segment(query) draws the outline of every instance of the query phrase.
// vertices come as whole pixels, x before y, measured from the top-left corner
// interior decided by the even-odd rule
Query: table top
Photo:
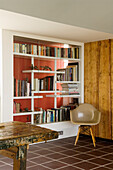
[[[45,141],[58,138],[58,132],[48,129],[44,128],[34,125],[28,124],[21,122],[7,122],[5,123],[0,123],[0,149],[6,149],[13,146],[18,146],[28,144],[35,143],[43,141]]]

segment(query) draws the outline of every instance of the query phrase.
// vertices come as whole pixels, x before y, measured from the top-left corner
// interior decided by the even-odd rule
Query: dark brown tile
[[[62,168],[58,169],[60,170],[81,170],[75,167],[70,166],[67,166]]]
[[[109,163],[111,164],[104,166],[112,169],[113,169],[113,163]]]
[[[113,154],[108,154],[102,157],[102,158],[113,161]]]
[[[6,163],[1,161],[0,162],[0,167],[4,165],[6,165]]]
[[[94,158],[94,156],[92,155],[90,155],[82,153],[77,155],[76,155],[73,157],[78,158],[82,160],[86,160]]]
[[[36,166],[36,163],[29,161],[27,161],[26,166],[27,168],[32,166]]]
[[[113,153],[113,148],[109,147],[106,148],[103,148],[98,150],[103,151],[109,153]]]
[[[74,165],[73,166],[81,168],[84,170],[89,170],[98,166],[89,162],[81,162],[83,163],[78,163]]]
[[[31,145],[30,144],[29,149],[28,151],[32,151],[31,152],[42,149],[41,147],[37,147],[33,145]]]
[[[41,143],[37,144],[38,147],[43,148],[48,148],[53,147],[55,146],[51,144],[53,143],[49,142],[47,143]]]
[[[40,156],[35,158],[29,159],[33,162],[39,164],[41,164],[45,162],[51,161],[51,159],[46,157]]]
[[[105,167],[100,167],[95,169],[96,170],[111,170]]]
[[[48,168],[41,165],[35,165],[37,166],[29,167],[28,166],[27,170],[51,170],[49,169]]]
[[[63,148],[68,149],[75,149],[76,151],[76,148],[80,147],[78,146],[74,146],[74,144],[66,144],[62,146]]]
[[[89,160],[89,162],[98,164],[99,165],[104,165],[110,163],[111,161],[105,159],[99,158],[96,158]]]
[[[66,166],[66,164],[58,162],[59,161],[53,161],[51,162],[42,164],[45,166],[45,167],[53,169],[62,168],[60,167]]]
[[[59,153],[54,153],[46,156],[49,158],[56,159],[60,159],[66,157],[66,156]]]
[[[40,155],[45,155],[53,153],[52,150],[46,149],[42,149],[38,151],[34,151],[34,153],[36,153]]]
[[[54,152],[60,152],[66,150],[66,148],[58,146],[57,146],[53,148],[50,148],[48,149]]]
[[[30,152],[32,153],[29,152],[27,155],[27,159],[29,159],[40,156],[39,154],[34,153]]]
[[[12,159],[5,157],[1,160],[1,161],[5,163],[12,164],[13,163],[13,159]]]
[[[87,153],[95,156],[104,156],[102,155],[107,154],[98,150],[93,150]]]
[[[75,151],[83,152],[87,152],[92,150],[92,149],[85,147],[79,147],[81,148],[76,148]]]
[[[76,158],[71,157],[67,157],[59,160],[61,161],[59,162],[62,162],[73,165],[74,164],[78,162],[81,162],[81,160]]]
[[[2,166],[1,165],[0,170],[13,170],[13,167],[12,167],[8,165],[4,165],[6,166]]]
[[[60,152],[68,156],[70,156],[75,155],[79,152],[71,150],[68,150]]]

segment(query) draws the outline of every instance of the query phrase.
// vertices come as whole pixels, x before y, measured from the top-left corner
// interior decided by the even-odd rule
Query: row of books
[[[80,94],[79,85],[77,84],[73,84],[63,83],[62,85],[61,83],[62,89],[62,91],[65,91],[65,94],[74,95],[74,94],[79,95]]]
[[[77,105],[79,104],[73,103],[69,103],[71,104],[64,106],[59,107],[61,108],[57,108],[47,109],[47,111],[43,110],[43,112],[44,113],[35,115],[34,119],[34,123],[38,124],[45,123],[57,122],[62,121],[66,121],[70,120],[70,110],[74,109],[79,106]]]
[[[64,69],[58,69],[58,71],[63,71],[66,73],[64,74],[57,74],[57,81],[79,81],[79,65],[73,65],[71,66],[72,65],[68,66]]]
[[[24,96],[31,96],[31,83],[30,83],[26,80],[19,80],[15,78],[14,79],[14,84],[13,88],[14,86],[13,92],[15,97]]]
[[[78,47],[74,48],[76,47],[68,48],[64,48],[50,47],[41,45],[37,45],[27,44],[14,43],[13,46],[13,51],[19,53],[31,54],[35,55],[48,56],[57,57],[68,58],[79,59],[79,49]]]
[[[62,108],[56,108],[58,109],[53,108],[51,109],[47,109],[47,111],[43,110],[43,112],[44,113],[35,115],[35,117],[34,122],[38,124],[45,123],[57,122],[62,121],[70,120],[70,108],[68,107],[69,108],[65,107],[60,107]]]
[[[48,76],[46,77],[42,78],[44,79],[37,79],[39,78],[34,79],[34,89],[35,91],[48,90],[53,90],[54,88],[54,76]]]

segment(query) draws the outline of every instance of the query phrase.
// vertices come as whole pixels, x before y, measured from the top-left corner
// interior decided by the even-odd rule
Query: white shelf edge
[[[38,114],[42,114],[42,111],[36,111],[38,112],[35,111],[33,112],[24,112],[26,113],[22,112],[18,113],[13,113],[13,116],[20,116],[25,115]]]
[[[54,124],[59,123],[63,123],[72,122],[69,120],[65,121],[67,120],[63,121],[54,122],[42,123],[38,123],[40,124],[33,123],[38,126],[42,125],[51,124],[56,123]]]
[[[20,97],[22,96],[18,97],[13,97],[13,99],[26,99],[39,98],[43,98],[43,96],[26,96]]]
[[[21,72],[26,73],[54,73],[61,74],[65,74],[65,72],[54,71],[50,71],[40,70],[24,70]]]
[[[67,92],[65,91],[32,91],[32,93],[54,93],[57,92],[55,93]]]
[[[79,98],[81,96],[79,95],[46,95],[46,97],[68,97]]]
[[[80,62],[80,59],[69,58],[65,58],[64,56],[64,58],[58,57],[47,56],[43,56],[31,54],[21,53],[13,52],[13,55],[22,56],[28,57],[32,57],[41,59],[45,59],[58,60],[66,60],[73,61]]]
[[[77,83],[75,84],[80,84],[80,81],[56,81],[56,83],[65,83],[72,84]]]

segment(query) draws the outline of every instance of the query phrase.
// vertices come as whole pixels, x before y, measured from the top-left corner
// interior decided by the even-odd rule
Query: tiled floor
[[[47,143],[43,143],[31,145],[28,151],[27,164],[27,170],[54,170],[52,169],[66,170],[113,170],[113,142],[100,140],[98,139],[96,143],[96,148],[94,148],[90,137],[81,136],[76,146],[73,145],[74,141],[74,137],[64,139],[53,141]],[[0,156],[0,170],[12,170],[13,168],[13,162],[11,159]]]

